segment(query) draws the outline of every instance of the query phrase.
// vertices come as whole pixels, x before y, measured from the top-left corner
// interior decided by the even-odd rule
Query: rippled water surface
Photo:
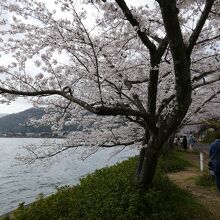
[[[113,164],[137,153],[137,151],[128,149],[129,150],[124,150],[115,156],[114,155],[113,149],[109,149],[101,150],[94,154],[84,161],[79,159],[81,153],[76,151],[72,152],[66,152],[61,156],[54,158],[54,161],[51,166],[40,163],[36,163],[32,165],[16,165],[16,161],[14,158],[17,154],[21,153],[25,150],[21,147],[28,144],[42,143],[45,139],[25,138],[0,138],[0,215],[10,211],[17,207],[17,205],[21,202],[29,203],[34,201],[37,196],[41,193],[48,195],[54,192],[57,186],[78,184],[79,178],[99,168]],[[61,139],[56,141],[62,141]]]

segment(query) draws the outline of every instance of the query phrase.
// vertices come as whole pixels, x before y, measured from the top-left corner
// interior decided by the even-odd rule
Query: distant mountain
[[[6,113],[0,113],[0,118],[5,116],[9,114]]]
[[[30,118],[35,117],[36,119],[40,119],[45,113],[42,109],[32,108],[31,108],[24,111],[17,113],[7,115],[0,118],[0,133],[32,133],[47,132],[51,132],[51,130],[49,126],[46,126],[37,128],[29,126],[26,125],[26,123]]]
[[[45,126],[37,127],[27,126],[27,123],[29,119],[33,117],[37,119],[40,119],[45,113],[43,109],[31,108],[24,111],[17,113],[11,114],[1,117],[0,118],[0,137],[2,133],[3,134],[7,134],[7,136],[13,136],[15,133],[17,136],[18,132],[20,135],[30,133],[52,133],[50,126]],[[82,130],[82,126],[80,128],[78,124],[74,124],[76,125],[67,126],[62,130],[63,132],[68,131],[66,132],[71,131]]]

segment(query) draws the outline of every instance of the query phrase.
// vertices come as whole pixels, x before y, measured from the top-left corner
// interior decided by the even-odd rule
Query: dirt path
[[[196,167],[190,167],[188,170],[170,174],[168,175],[171,180],[175,182],[178,186],[188,191],[203,204],[209,209],[212,214],[213,214],[214,218],[213,220],[220,220],[220,196],[218,195],[217,194],[215,189],[211,189],[202,187],[195,184],[195,178],[202,174],[201,173],[198,168],[198,167],[194,166]],[[189,154],[189,160],[194,163],[192,164],[198,163],[198,157],[197,155]]]

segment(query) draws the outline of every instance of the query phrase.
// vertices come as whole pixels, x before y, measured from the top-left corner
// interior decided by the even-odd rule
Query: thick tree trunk
[[[147,190],[152,184],[153,180],[156,170],[158,159],[160,155],[162,147],[159,144],[156,138],[152,138],[154,139],[152,140],[148,143],[147,148],[143,148],[140,152],[137,170],[137,176],[139,183],[143,190]]]

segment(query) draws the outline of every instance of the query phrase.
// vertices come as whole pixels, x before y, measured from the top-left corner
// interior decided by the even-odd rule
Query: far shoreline
[[[24,138],[29,139],[33,138],[40,139],[66,139],[66,137],[43,137],[35,136],[31,137],[25,136],[0,136],[0,138]]]

